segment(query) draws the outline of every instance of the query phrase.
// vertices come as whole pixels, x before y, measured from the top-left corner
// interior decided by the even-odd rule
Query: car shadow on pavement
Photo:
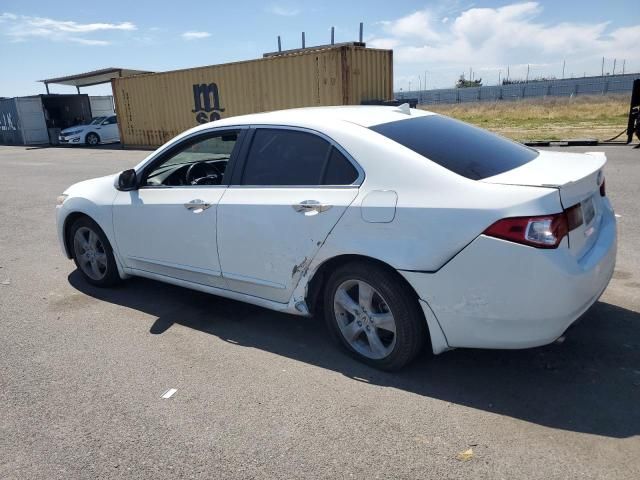
[[[86,145],[66,144],[49,145],[49,144],[33,146],[29,146],[25,147],[25,150],[40,150],[54,148],[59,149],[102,150],[123,150],[124,148],[120,141],[115,143],[108,143],[91,146]]]
[[[496,350],[458,349],[434,357],[427,353],[402,371],[393,373],[380,372],[351,358],[332,343],[322,320],[282,314],[243,303],[141,278],[130,279],[122,288],[101,289],[88,285],[75,270],[68,278],[72,286],[91,297],[141,311],[157,317],[149,330],[151,334],[160,335],[177,324],[211,334],[231,343],[263,350],[338,372],[356,381],[404,390],[420,395],[503,415],[549,427],[623,439],[640,433],[640,314],[600,301],[568,332],[565,343],[524,350]]]
[[[123,150],[124,146],[119,142],[114,143],[108,143],[100,144],[92,146],[86,145],[61,144],[53,146],[50,148],[68,149],[91,150]]]

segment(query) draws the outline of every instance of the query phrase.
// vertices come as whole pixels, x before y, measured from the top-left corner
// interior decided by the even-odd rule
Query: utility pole
[[[625,72],[625,67],[626,59],[623,59],[622,73],[624,76]]]
[[[510,68],[508,65],[507,70],[507,81],[509,81],[510,77]]]
[[[602,59],[601,76],[604,76],[604,65],[605,59],[603,55]]]
[[[529,76],[530,66],[528,63],[527,67],[526,82],[524,83],[528,83]]]
[[[501,70],[499,70],[498,81],[498,86],[500,85],[501,81]]]
[[[616,63],[616,59],[614,58],[613,64],[613,68],[612,75],[615,75]]]
[[[565,72],[566,60],[563,60],[562,75],[562,79],[566,78],[565,77]]]

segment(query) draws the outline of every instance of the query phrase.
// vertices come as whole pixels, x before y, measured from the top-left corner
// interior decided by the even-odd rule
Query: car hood
[[[102,195],[106,192],[116,192],[115,183],[119,175],[119,173],[82,181],[72,185],[66,189],[63,193],[70,196],[78,196],[88,198],[98,195]]]
[[[91,126],[87,125],[77,125],[79,126],[70,127],[62,130],[60,134],[63,134],[71,132],[76,132],[81,133],[91,128]]]

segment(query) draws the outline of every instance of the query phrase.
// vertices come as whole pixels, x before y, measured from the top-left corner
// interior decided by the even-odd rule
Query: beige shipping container
[[[393,66],[392,51],[346,45],[266,57],[261,59],[130,77],[113,79],[112,84],[122,143],[126,146],[158,146],[187,129],[202,123],[238,115],[297,107],[358,104],[366,100],[389,100],[393,98]]]

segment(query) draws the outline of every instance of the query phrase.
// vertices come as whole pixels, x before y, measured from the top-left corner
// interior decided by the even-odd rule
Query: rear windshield
[[[538,151],[457,120],[442,115],[429,115],[377,125],[370,128],[453,172],[470,179],[478,180],[490,177],[524,165],[538,156]]]

